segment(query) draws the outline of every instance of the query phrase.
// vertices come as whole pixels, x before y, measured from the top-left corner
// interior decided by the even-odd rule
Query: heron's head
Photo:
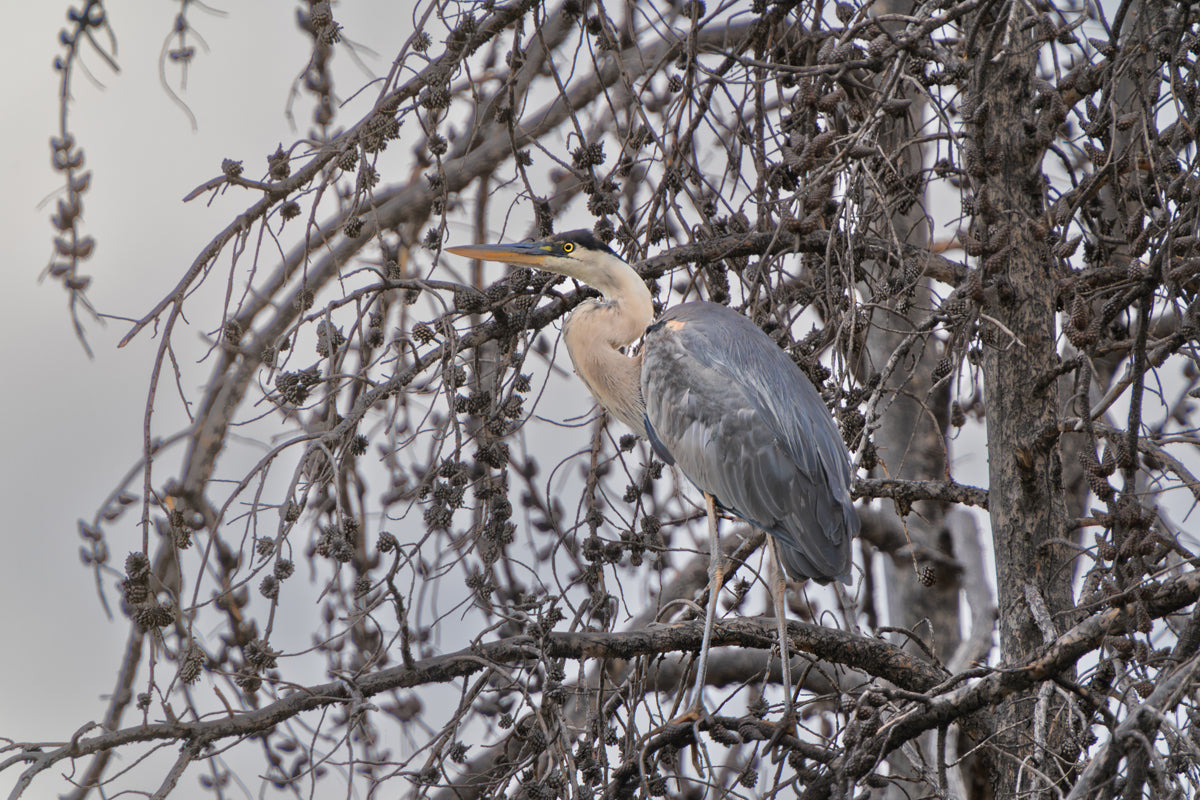
[[[576,370],[596,400],[615,417],[639,433],[644,433],[644,413],[639,382],[640,358],[629,358],[622,349],[642,335],[653,318],[652,297],[644,281],[634,269],[588,231],[572,231],[535,242],[448,247],[447,252],[471,258],[524,265],[571,277],[600,291],[605,300],[588,299],[577,306],[563,327],[563,337]]]
[[[476,259],[525,265],[573,278],[594,288],[610,299],[619,299],[628,291],[630,275],[640,283],[637,273],[612,250],[588,231],[580,230],[555,235],[543,240],[523,243],[460,246],[446,248],[447,252]]]

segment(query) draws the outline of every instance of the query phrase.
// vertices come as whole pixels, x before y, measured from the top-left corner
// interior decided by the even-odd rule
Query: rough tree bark
[[[1016,663],[1036,651],[1052,633],[1047,627],[1073,606],[1061,459],[1058,447],[1058,382],[1041,380],[1059,365],[1055,333],[1056,276],[1047,243],[1042,162],[1048,138],[1038,138],[1057,127],[1049,112],[1034,113],[1037,54],[1031,34],[1021,31],[1026,8],[1010,4],[1001,11],[990,5],[975,16],[969,30],[975,46],[971,89],[966,166],[977,188],[972,237],[987,244],[979,278],[985,296],[982,335],[985,346],[982,360],[989,460],[989,509],[996,557],[1001,664]],[[1010,752],[1033,752],[1029,759],[997,757],[992,784],[997,797],[1016,797],[1046,774],[1057,786],[1075,757],[1065,752],[1062,732],[1053,725],[1060,717],[1040,704],[1036,693],[1025,692],[1007,698],[998,716],[999,745]],[[1040,619],[1039,596],[1050,614]]]

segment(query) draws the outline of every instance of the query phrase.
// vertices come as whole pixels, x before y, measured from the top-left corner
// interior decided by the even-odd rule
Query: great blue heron
[[[527,265],[576,279],[600,291],[602,299],[587,299],[576,308],[563,326],[563,338],[577,373],[601,407],[649,441],[657,456],[676,467],[703,493],[708,519],[710,543],[709,595],[693,702],[685,718],[703,715],[702,697],[718,594],[724,579],[717,529],[717,508],[724,509],[767,532],[777,562],[793,580],[850,581],[851,541],[860,528],[850,495],[851,470],[847,452],[829,412],[810,381],[787,355],[750,320],[721,304],[692,302],[673,307],[654,320],[651,295],[644,281],[631,266],[587,231],[575,231],[528,243],[449,247],[448,252],[477,259]],[[789,662],[781,574],[774,589],[785,702],[785,720],[792,720]],[[640,352],[626,352],[640,338]]]

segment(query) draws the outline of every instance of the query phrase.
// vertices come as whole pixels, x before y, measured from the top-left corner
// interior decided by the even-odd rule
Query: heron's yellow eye
[[[571,253],[575,249],[575,245],[569,242],[563,244],[563,249],[564,253]]]

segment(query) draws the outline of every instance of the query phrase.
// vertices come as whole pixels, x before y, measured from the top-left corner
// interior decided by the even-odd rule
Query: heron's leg
[[[693,700],[687,712],[678,721],[698,720],[705,716],[703,704],[703,690],[706,684],[708,660],[720,588],[723,584],[724,567],[717,526],[717,516],[714,499],[709,493],[704,493],[708,521],[710,548],[708,599],[701,647],[695,683]]]
[[[785,608],[786,576],[778,551],[778,546],[773,536],[767,535],[771,555],[772,591],[777,627],[781,664],[781,679],[784,697],[784,713],[780,723],[780,732],[795,735],[795,717],[791,684],[790,651],[788,646],[787,627]]]

